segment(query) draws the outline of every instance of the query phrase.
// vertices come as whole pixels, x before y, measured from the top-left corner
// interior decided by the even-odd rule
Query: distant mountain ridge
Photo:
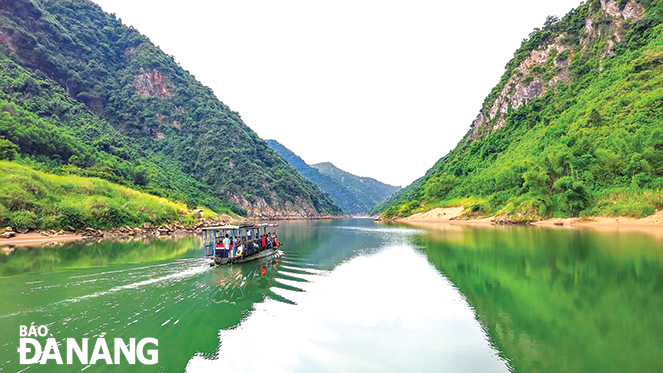
[[[373,178],[367,177],[360,177],[340,169],[329,162],[322,162],[311,166],[319,171],[323,175],[330,177],[343,185],[352,193],[357,197],[366,208],[365,213],[369,213],[373,207],[380,203],[401,190],[401,187],[383,183]]]
[[[339,169],[329,162],[312,165],[308,165],[304,160],[275,140],[266,140],[267,144],[303,176],[329,194],[336,203],[342,208],[344,213],[352,215],[368,215],[372,208],[401,189],[402,188],[382,183],[372,178],[360,177]]]

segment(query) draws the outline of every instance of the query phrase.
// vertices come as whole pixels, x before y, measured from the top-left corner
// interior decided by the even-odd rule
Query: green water
[[[492,341],[515,370],[521,372],[660,372],[663,368],[663,231],[647,232],[546,229],[527,227],[504,227],[466,228],[454,226],[438,226],[436,230],[415,238],[415,245],[422,247],[430,261],[457,286],[476,310]]]
[[[211,267],[201,256],[197,237],[143,240],[72,243],[56,247],[19,249],[0,257],[0,371],[55,372],[159,372],[257,371],[282,372],[353,371],[538,372],[622,372],[659,371],[663,363],[663,250],[659,236],[645,233],[577,231],[530,228],[380,225],[364,219],[282,223],[278,238],[285,243],[281,257],[232,266]],[[18,357],[19,325],[47,324],[54,339],[158,338],[159,361],[157,365],[106,365],[103,360],[94,365],[19,365]]]

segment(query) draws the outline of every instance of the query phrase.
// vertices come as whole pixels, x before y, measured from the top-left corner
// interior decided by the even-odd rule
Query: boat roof
[[[266,228],[277,227],[280,225],[278,224],[266,224],[262,223],[264,224],[253,224],[233,225],[229,225],[209,227],[204,227],[200,229],[205,230],[235,230],[249,228],[261,228],[265,227]]]
[[[239,229],[240,227],[241,226],[230,225],[227,225],[223,226],[206,227],[200,228],[203,230],[224,230]]]

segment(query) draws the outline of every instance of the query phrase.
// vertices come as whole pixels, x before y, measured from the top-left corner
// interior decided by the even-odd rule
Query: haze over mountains
[[[317,185],[334,199],[347,215],[368,215],[373,207],[399,191],[402,188],[382,183],[372,178],[359,177],[339,169],[329,162],[309,165],[293,152],[275,140],[267,140],[267,144],[286,160],[289,164],[310,181]]]

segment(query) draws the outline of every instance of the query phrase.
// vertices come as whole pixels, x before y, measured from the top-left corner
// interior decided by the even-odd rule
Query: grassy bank
[[[44,173],[13,162],[0,161],[0,225],[20,230],[27,229],[83,229],[89,227],[97,229],[104,229],[123,226],[137,226],[147,222],[157,225],[165,224],[169,221],[179,221],[185,224],[193,224],[196,220],[193,213],[185,205],[117,185],[101,179],[72,176],[65,177]],[[211,217],[217,215],[209,210],[204,210],[203,216]]]

